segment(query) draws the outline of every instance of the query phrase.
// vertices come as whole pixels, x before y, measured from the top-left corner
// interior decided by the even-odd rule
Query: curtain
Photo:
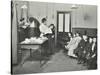
[[[14,14],[12,16],[12,31],[11,34],[12,32],[11,38],[12,36],[12,64],[16,64],[17,62],[17,8],[16,10],[17,4],[15,2],[10,2],[13,4],[11,4],[12,6],[11,10],[12,8],[12,13],[10,14]]]

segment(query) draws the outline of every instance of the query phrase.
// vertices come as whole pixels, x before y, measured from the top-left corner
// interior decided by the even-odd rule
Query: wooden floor
[[[60,52],[54,55],[50,61],[48,61],[48,63],[44,65],[44,69],[43,72],[55,72],[68,71],[74,71],[83,70],[87,70],[86,66],[83,66],[80,64],[81,65],[77,64],[77,60],[73,58],[71,58],[67,56],[66,57],[62,51],[60,51]]]
[[[55,72],[70,71],[76,71],[83,70],[87,70],[87,67],[86,66],[82,66],[82,64],[77,64],[77,60],[69,57],[65,55],[64,54],[62,51],[61,49],[61,51],[53,55],[52,56],[50,60],[45,64],[44,63],[44,67],[43,65],[41,69],[40,66],[40,62],[38,61],[26,61],[23,65],[23,66],[18,65],[18,66],[13,67],[13,73],[20,74],[35,73],[40,73],[51,72]],[[27,54],[28,56],[28,53]]]

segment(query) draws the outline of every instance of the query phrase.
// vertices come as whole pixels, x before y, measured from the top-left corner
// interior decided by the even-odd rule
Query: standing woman
[[[27,22],[26,24],[25,18],[21,18],[19,22],[19,24],[18,28],[19,26],[18,31],[19,35],[18,33],[19,41],[19,42],[24,41],[26,37],[27,38],[26,34],[27,35],[26,31],[27,27]]]
[[[31,37],[39,37],[40,35],[39,25],[40,25],[39,21],[35,18],[34,17],[30,17],[29,19],[30,25],[28,31],[28,35],[29,39]]]
[[[50,26],[49,28],[47,24],[47,20],[48,19],[44,18],[40,21],[42,22],[39,28],[41,33],[40,37],[47,37],[48,39],[48,41],[46,45],[45,44],[45,48],[43,52],[44,55],[48,56],[52,54],[51,42],[52,36],[51,38],[52,34],[52,29],[51,31]]]

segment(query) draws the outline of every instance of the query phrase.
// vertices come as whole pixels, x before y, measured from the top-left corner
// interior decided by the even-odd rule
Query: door
[[[71,32],[71,16],[70,12],[58,12],[57,15],[57,20],[58,18],[57,23],[57,25],[58,29],[57,27],[59,33],[60,32]]]
[[[57,44],[58,39],[57,39],[60,32],[61,35],[59,36],[65,35],[62,33],[71,32],[71,12],[57,12],[57,27],[55,35],[55,42],[56,46]]]

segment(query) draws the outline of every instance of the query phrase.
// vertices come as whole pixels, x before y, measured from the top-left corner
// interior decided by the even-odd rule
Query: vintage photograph
[[[11,3],[11,74],[26,74],[43,73],[60,72],[77,71],[92,70],[96,70],[98,65],[97,62],[97,53],[98,55],[97,48],[97,42],[98,38],[97,33],[97,6],[95,5],[87,5],[77,4],[61,3],[41,2],[32,1],[12,0]]]

